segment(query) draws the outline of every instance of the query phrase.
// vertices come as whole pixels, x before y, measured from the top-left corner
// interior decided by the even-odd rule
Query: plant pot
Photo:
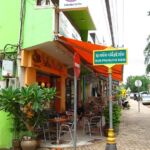
[[[37,140],[37,148],[39,148],[41,143],[41,139],[37,139],[36,142]]]
[[[21,150],[20,140],[18,139],[13,139],[12,143],[13,149],[14,150]]]
[[[108,133],[109,125],[104,125],[103,128],[103,134],[106,138],[108,135]]]
[[[35,140],[22,140],[21,142],[21,146],[22,150],[36,150],[37,146],[37,141]]]

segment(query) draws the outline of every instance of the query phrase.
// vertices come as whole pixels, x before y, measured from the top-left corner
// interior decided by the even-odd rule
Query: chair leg
[[[72,142],[73,142],[73,137],[71,129],[69,127],[69,131]]]
[[[44,140],[46,143],[46,134],[44,128],[45,127],[41,127],[43,128]]]
[[[48,134],[49,140],[51,140],[50,133],[48,130]]]
[[[102,128],[100,126],[99,130],[101,137],[102,135]]]
[[[83,122],[83,134],[86,134],[86,131],[87,129],[90,134],[89,121],[88,123],[87,119],[83,118],[84,119]]]
[[[88,128],[90,136],[91,138],[91,128],[89,122],[88,124]]]
[[[102,136],[103,135],[102,132],[102,118],[101,116],[100,125],[100,135]]]
[[[84,124],[83,131],[84,134],[86,134],[86,133],[87,128],[89,132],[89,126],[86,124]]]
[[[60,126],[59,135],[58,139],[59,137],[59,141],[61,137],[61,132],[63,132],[63,127],[65,127],[69,133],[70,135],[71,140],[73,143],[73,138],[72,129],[68,126],[64,125],[66,126],[61,127],[63,126]],[[65,130],[65,132],[66,132],[66,131]]]
[[[59,132],[58,141],[60,141],[60,139],[62,129],[60,125]]]
[[[84,123],[83,130],[83,134],[87,133],[86,132],[86,126],[85,128],[86,125]]]

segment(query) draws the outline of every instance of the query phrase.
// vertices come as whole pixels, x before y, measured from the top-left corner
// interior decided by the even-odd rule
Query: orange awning
[[[93,44],[86,42],[84,42],[68,38],[61,36],[62,37],[58,37],[58,41],[60,42],[71,51],[74,53],[75,52],[77,52],[84,61],[86,61],[88,66],[93,69],[97,72],[106,77],[108,77],[108,67],[107,67],[103,65],[97,66],[93,66],[93,50],[103,50],[107,48],[106,46]],[[119,65],[121,64],[117,65],[116,65],[112,67],[112,78],[115,80],[122,81],[123,79],[123,65]]]

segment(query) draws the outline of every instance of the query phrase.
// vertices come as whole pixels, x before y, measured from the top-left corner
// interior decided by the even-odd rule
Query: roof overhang
[[[50,41],[48,42],[42,43],[31,47],[25,48],[25,50],[29,50],[30,51],[34,50],[38,50],[42,51],[50,56],[54,58],[65,65],[68,68],[72,68],[73,66],[73,55],[72,53],[68,51],[68,49],[63,46],[60,42],[56,41]]]
[[[69,50],[73,53],[75,52],[78,53],[83,61],[86,61],[87,66],[91,68],[105,77],[108,77],[109,75],[108,71],[108,67],[103,65],[97,66],[93,66],[93,51],[96,50],[103,50],[109,47],[106,46],[93,44],[86,42],[84,42],[68,38],[61,36],[62,37],[58,37],[58,41],[61,43]],[[112,68],[112,77],[114,80],[121,81],[123,80],[123,65],[119,64],[120,65],[114,65]]]
[[[96,28],[91,16],[88,5],[88,0],[63,0],[59,1],[59,10],[63,12],[73,25],[79,32],[85,30],[95,30]]]
[[[95,25],[93,21],[88,8],[83,8],[85,9],[73,10],[64,11],[64,13],[66,16],[75,27],[79,32],[83,31],[84,30],[88,30],[86,31],[91,30],[95,30],[95,28],[96,30]]]

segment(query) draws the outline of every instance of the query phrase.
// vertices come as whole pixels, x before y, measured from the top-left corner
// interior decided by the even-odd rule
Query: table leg
[[[59,144],[59,123],[57,123],[57,139],[56,143]]]

